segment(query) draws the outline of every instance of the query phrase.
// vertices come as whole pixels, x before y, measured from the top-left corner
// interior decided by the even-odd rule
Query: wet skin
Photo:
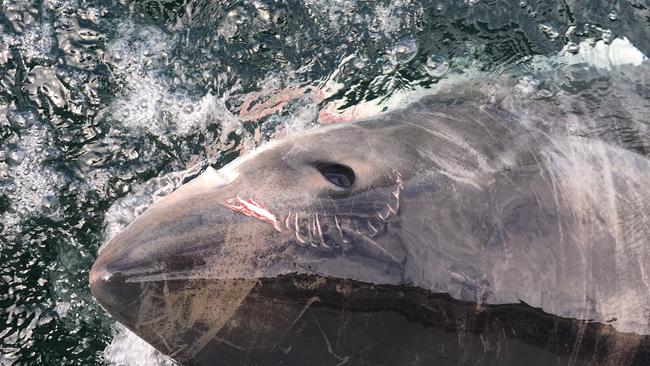
[[[650,160],[614,141],[568,133],[561,120],[555,126],[540,118],[523,119],[495,103],[453,98],[428,99],[376,119],[320,128],[275,142],[216,171],[211,169],[153,205],[105,247],[90,272],[90,290],[111,315],[160,350],[184,365],[412,365],[503,365],[540,364],[641,365],[650,363],[649,258],[650,218]]]

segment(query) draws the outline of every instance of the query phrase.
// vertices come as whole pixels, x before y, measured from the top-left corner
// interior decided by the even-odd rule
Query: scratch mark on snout
[[[226,200],[225,206],[233,211],[241,213],[247,216],[255,218],[272,225],[278,232],[282,232],[281,226],[279,225],[275,215],[270,211],[253,200],[252,198],[245,200],[238,196],[235,198]]]

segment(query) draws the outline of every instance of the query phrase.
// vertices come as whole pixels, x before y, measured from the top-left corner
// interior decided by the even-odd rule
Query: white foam
[[[16,47],[22,51],[21,53],[27,60],[32,61],[36,59],[53,59],[52,51],[55,45],[52,27],[47,23],[38,23],[31,27],[26,29],[22,33],[16,34],[7,34],[7,33],[0,35],[0,41],[10,46]]]
[[[648,58],[626,38],[623,38],[615,38],[609,45],[602,40],[596,42],[584,41],[579,44],[578,52],[575,55],[565,51],[567,47],[562,51],[568,64],[586,63],[597,68],[610,70],[614,68],[627,65],[638,66],[642,64]]]
[[[159,352],[149,344],[127,329],[123,326],[118,324],[116,327],[116,333],[110,345],[105,350],[103,354],[104,359],[109,365],[132,366],[173,366],[177,364]]]
[[[38,215],[45,215],[52,219],[58,219],[62,216],[58,208],[58,202],[57,195],[60,189],[67,180],[64,176],[51,168],[43,164],[44,155],[51,154],[51,150],[45,150],[49,144],[47,127],[37,124],[33,115],[24,116],[17,114],[15,118],[24,118],[31,120],[30,125],[21,131],[20,139],[13,144],[7,146],[2,151],[5,161],[0,163],[0,181],[5,174],[10,180],[3,182],[0,186],[9,197],[11,204],[11,210],[0,215],[0,220],[8,232],[17,233],[20,229],[20,223],[23,218]]]
[[[407,20],[404,15],[407,8],[412,5],[412,1],[406,0],[402,0],[392,1],[387,4],[369,2],[368,5],[374,6],[374,9],[367,9],[370,11],[362,13],[358,11],[359,2],[351,0],[306,0],[305,4],[312,12],[321,14],[325,16],[329,19],[328,23],[333,27],[340,28],[349,23],[366,25],[370,32],[381,35],[385,37],[394,36],[399,36],[406,28]]]
[[[391,1],[386,5],[380,4],[376,7],[374,21],[376,25],[376,31],[384,36],[397,35],[401,33],[406,28],[404,14],[403,10],[413,3],[410,1]]]
[[[154,26],[136,28],[131,22],[125,22],[119,27],[120,35],[106,47],[110,61],[114,66],[114,76],[123,82],[123,90],[121,95],[106,108],[111,120],[120,125],[136,130],[145,130],[157,136],[173,135],[187,135],[213,122],[219,122],[222,132],[226,135],[240,126],[239,120],[226,109],[224,98],[209,93],[202,96],[193,96],[175,87],[170,77],[164,74],[171,62],[169,58],[174,46],[172,37]]]
[[[430,87],[415,86],[395,91],[388,96],[383,98],[377,98],[368,101],[364,101],[343,110],[339,109],[341,105],[345,105],[349,103],[345,99],[335,101],[327,105],[321,112],[321,122],[328,123],[327,117],[335,120],[339,119],[345,121],[357,120],[371,118],[387,112],[403,108],[427,95],[434,95],[439,92],[452,89],[457,85],[465,83],[469,80],[476,78],[480,78],[482,75],[479,70],[465,63],[465,60],[459,59],[454,61],[457,65],[455,69],[448,72],[446,76],[438,80],[438,82]]]
[[[225,126],[224,131],[232,132],[238,125],[237,119],[226,108],[223,100],[215,95],[207,94],[200,98],[194,99],[184,94],[171,92],[169,86],[162,80],[150,77],[134,80],[129,83],[130,91],[115,101],[109,108],[114,120],[128,127],[146,130],[156,135],[161,136],[168,134],[187,135],[212,122],[218,122]],[[214,117],[219,117],[218,121]]]

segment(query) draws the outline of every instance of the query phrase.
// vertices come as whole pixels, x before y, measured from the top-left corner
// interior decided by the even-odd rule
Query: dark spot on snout
[[[333,163],[320,163],[315,166],[319,171],[328,181],[337,186],[342,188],[346,188],[350,187],[354,184],[355,180],[355,175],[353,170],[349,167],[341,164]]]

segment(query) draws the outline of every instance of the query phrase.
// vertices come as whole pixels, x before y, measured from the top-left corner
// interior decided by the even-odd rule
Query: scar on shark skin
[[[235,198],[226,200],[225,206],[233,211],[242,213],[247,216],[256,218],[262,221],[270,224],[279,232],[283,231],[280,227],[274,214],[256,202],[251,198],[247,200],[244,200],[238,196]]]

